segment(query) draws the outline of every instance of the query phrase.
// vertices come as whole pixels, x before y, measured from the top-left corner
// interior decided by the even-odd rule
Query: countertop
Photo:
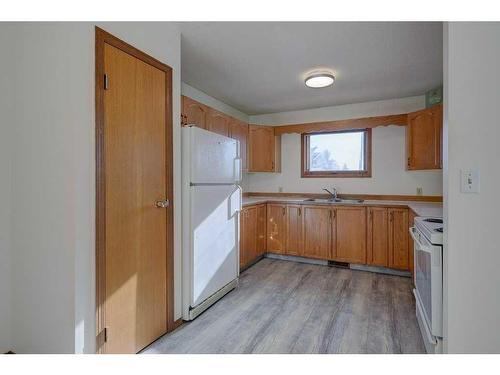
[[[364,200],[363,202],[355,205],[366,206],[406,206],[415,212],[416,216],[426,216],[443,217],[443,207],[442,203],[426,202],[404,201],[376,200]],[[243,207],[248,206],[266,203],[286,203],[297,204],[330,205],[333,203],[315,202],[305,201],[308,197],[278,197],[252,196],[243,198]],[[335,203],[334,205],[352,205],[354,204]]]

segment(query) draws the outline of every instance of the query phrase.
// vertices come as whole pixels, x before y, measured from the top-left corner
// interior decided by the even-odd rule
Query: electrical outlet
[[[470,170],[461,170],[461,193],[479,193],[480,183],[480,175],[478,170],[468,169]]]
[[[283,192],[283,187],[279,186],[281,187],[278,187],[278,192],[281,193]]]
[[[420,196],[423,195],[423,188],[421,187],[417,187],[416,192],[416,194]]]

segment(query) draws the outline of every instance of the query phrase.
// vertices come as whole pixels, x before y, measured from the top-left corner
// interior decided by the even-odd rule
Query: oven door
[[[414,258],[416,294],[417,299],[416,303],[419,303],[427,325],[433,336],[442,337],[442,247],[433,245],[416,229],[412,227],[409,232],[414,240]]]

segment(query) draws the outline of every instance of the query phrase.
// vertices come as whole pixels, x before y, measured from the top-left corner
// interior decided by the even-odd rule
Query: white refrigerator
[[[195,318],[223,296],[236,287],[239,274],[239,217],[241,209],[242,192],[239,184],[241,180],[241,165],[239,141],[193,126],[182,127],[182,213],[183,226],[182,249],[182,287],[183,320],[191,320]]]

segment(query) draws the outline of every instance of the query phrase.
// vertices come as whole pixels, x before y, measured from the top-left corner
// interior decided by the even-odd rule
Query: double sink
[[[310,199],[305,199],[303,202],[327,203],[332,204],[340,203],[345,204],[360,204],[364,202],[364,200],[360,199],[351,199],[331,198],[327,199],[321,198],[308,198]]]

